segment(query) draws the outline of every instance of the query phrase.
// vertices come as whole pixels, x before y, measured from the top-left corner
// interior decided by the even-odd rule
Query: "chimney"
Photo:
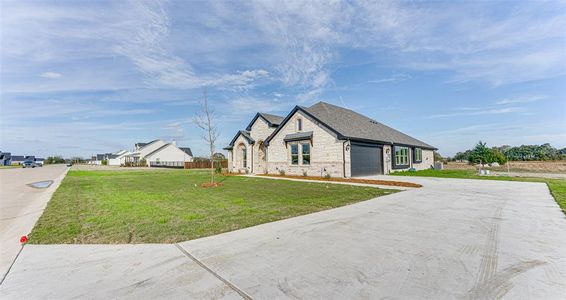
[[[171,143],[172,145],[177,146],[176,140],[174,138]]]

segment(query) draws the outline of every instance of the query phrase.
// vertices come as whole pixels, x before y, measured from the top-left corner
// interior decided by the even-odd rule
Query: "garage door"
[[[382,158],[382,149],[379,145],[360,144],[356,144],[352,143],[351,148],[351,172],[352,176],[366,176],[382,174],[383,173]]]

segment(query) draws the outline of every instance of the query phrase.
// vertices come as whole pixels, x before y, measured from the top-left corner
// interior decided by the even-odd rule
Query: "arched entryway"
[[[247,148],[245,144],[241,143],[237,146],[235,155],[236,159],[235,167],[240,170],[243,169],[247,169],[248,165]]]
[[[259,141],[257,151],[257,167],[254,172],[257,173],[266,173],[267,169],[267,164],[266,162],[267,158],[267,154],[265,144],[263,141]]]

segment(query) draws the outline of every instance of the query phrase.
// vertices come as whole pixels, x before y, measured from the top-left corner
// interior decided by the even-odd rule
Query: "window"
[[[300,118],[299,117],[296,121],[296,131],[302,131],[302,119]]]
[[[409,164],[409,151],[408,147],[403,147],[395,146],[395,165],[398,166],[408,166]]]
[[[420,148],[415,148],[414,151],[414,161],[418,163],[422,162],[422,149]]]
[[[291,164],[296,165],[298,165],[299,161],[298,148],[298,144],[291,144]]]
[[[305,165],[310,165],[310,144],[306,143],[305,144],[301,144],[302,152],[302,164]]]
[[[246,148],[243,148],[242,151],[242,158],[243,168],[247,168],[247,153]]]

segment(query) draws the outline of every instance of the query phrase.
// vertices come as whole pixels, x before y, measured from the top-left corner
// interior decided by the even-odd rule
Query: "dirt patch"
[[[566,173],[566,161],[510,161],[509,164],[509,172],[523,172],[546,173]],[[473,170],[477,168],[473,165],[470,165],[466,163],[454,162],[449,162],[446,164],[444,164],[444,168],[450,170]],[[507,165],[496,167],[488,167],[485,169],[496,171],[507,172]]]
[[[263,174],[258,176],[270,177],[283,178],[297,179],[310,180],[323,181],[338,182],[355,183],[370,184],[392,186],[418,188],[422,187],[422,185],[408,182],[393,181],[379,180],[359,179],[347,178],[327,178],[308,176],[279,175]]]
[[[215,183],[208,182],[206,183],[201,184],[201,187],[206,188],[218,187],[223,186],[223,183],[219,182],[213,182]]]

